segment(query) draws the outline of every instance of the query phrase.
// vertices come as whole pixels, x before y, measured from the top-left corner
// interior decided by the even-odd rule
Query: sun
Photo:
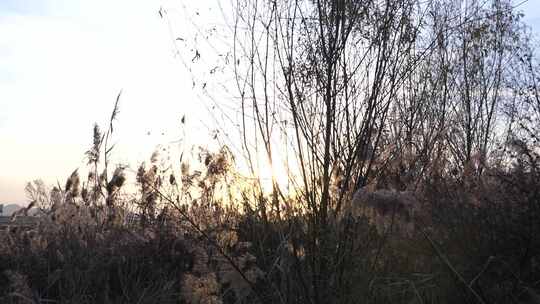
[[[283,194],[290,193],[294,187],[293,186],[293,182],[294,178],[297,174],[292,170],[290,164],[285,161],[285,157],[279,153],[273,153],[272,157],[272,161],[271,165],[267,157],[263,156],[259,156],[257,165],[255,169],[258,180],[259,179],[263,193],[268,194],[272,193],[273,189],[273,183],[275,182]]]
[[[259,169],[259,175],[258,177],[260,180],[262,191],[267,194],[271,193],[273,190],[273,186],[274,180],[282,192],[287,192],[291,188],[291,184],[289,178],[289,173],[285,167],[281,166],[271,165],[273,166],[268,165]]]

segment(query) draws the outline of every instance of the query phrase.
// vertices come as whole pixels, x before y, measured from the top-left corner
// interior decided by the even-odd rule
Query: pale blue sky
[[[136,163],[147,158],[156,145],[179,139],[182,135],[179,125],[180,116],[187,114],[190,131],[187,135],[189,142],[195,144],[207,141],[206,109],[198,101],[197,93],[192,90],[192,80],[179,60],[175,57],[168,25],[159,17],[158,8],[185,3],[211,3],[215,6],[215,0],[96,0],[0,0],[0,203],[25,201],[23,189],[25,182],[37,178],[42,178],[51,183],[65,178],[74,169],[82,165],[84,153],[91,141],[91,131],[94,121],[105,123],[118,92],[123,89],[120,118],[117,127],[118,148],[116,161]],[[525,12],[525,20],[540,34],[540,0],[531,0],[519,7]]]
[[[540,33],[540,0],[528,0],[528,1],[519,7],[518,9],[523,11],[525,14],[525,21],[529,24],[530,24],[533,29],[536,33]],[[521,1],[519,2],[516,1],[516,3],[521,3]]]
[[[168,1],[146,0],[90,0],[86,1],[64,0],[0,0],[0,203],[25,201],[23,189],[26,181],[43,177],[48,183],[62,182],[71,171],[83,164],[84,153],[90,145],[93,122],[105,125],[117,94],[122,88],[121,110],[117,126],[117,161],[135,163],[148,159],[156,145],[180,139],[180,119],[183,114],[202,118],[206,110],[196,102],[197,97],[191,91],[191,81],[179,61],[175,59],[168,27],[159,16],[158,9]],[[207,132],[197,119],[188,119],[187,123],[201,134],[189,134],[195,143]]]

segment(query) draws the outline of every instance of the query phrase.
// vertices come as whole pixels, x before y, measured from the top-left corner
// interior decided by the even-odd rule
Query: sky
[[[135,165],[149,158],[156,146],[181,140],[190,145],[203,144],[210,140],[211,132],[209,125],[208,106],[201,102],[192,78],[185,65],[178,55],[179,51],[193,52],[192,48],[179,50],[173,40],[170,24],[160,16],[160,8],[181,7],[187,3],[204,3],[210,8],[217,7],[217,0],[166,0],[0,0],[0,203],[24,203],[26,199],[23,189],[26,182],[39,178],[49,183],[62,182],[74,169],[85,165],[84,153],[91,144],[92,126],[96,122],[105,127],[117,95],[121,90],[120,111],[114,134],[116,146],[114,161]],[[519,7],[525,14],[525,21],[530,24],[535,33],[540,33],[540,0],[530,0]],[[186,116],[186,124],[182,125],[179,120]],[[177,11],[176,20],[182,18]]]
[[[92,125],[96,122],[105,127],[118,93],[122,90],[119,115],[115,130],[117,161],[135,163],[148,159],[156,145],[178,140],[182,134],[180,120],[183,115],[202,116],[204,108],[197,104],[197,98],[191,91],[191,81],[180,62],[175,58],[168,26],[158,14],[163,1],[135,0],[96,0],[86,1],[64,0],[0,0],[0,202],[23,202],[25,198],[23,189],[26,182],[40,177],[50,183],[61,182],[76,168],[84,164],[84,153],[92,143]],[[195,129],[202,130],[195,120]],[[201,138],[193,134],[192,138]]]

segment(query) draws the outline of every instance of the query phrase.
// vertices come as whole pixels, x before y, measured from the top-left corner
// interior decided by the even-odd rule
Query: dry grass
[[[96,126],[93,146],[89,153],[89,175],[83,180],[76,169],[68,178],[64,187],[57,186],[50,188],[38,181],[30,183],[26,189],[30,199],[41,209],[38,225],[30,229],[12,229],[0,235],[0,300],[5,303],[310,303],[313,263],[319,258],[306,211],[277,214],[266,208],[273,198],[264,195],[257,186],[236,174],[233,155],[225,148],[215,153],[201,149],[196,161],[184,162],[178,170],[164,166],[158,155],[153,155],[148,165],[141,165],[136,174],[138,189],[134,194],[125,190],[127,166],[117,166],[112,170],[107,162],[110,151]],[[333,272],[328,281],[338,287],[331,294],[336,303],[539,303],[540,258],[540,180],[534,156],[529,148],[514,168],[490,167],[480,174],[464,170],[462,178],[448,177],[424,180],[415,193],[381,189],[362,189],[355,194],[351,203],[327,228],[328,243],[336,257],[326,257]],[[297,198],[286,198],[288,206],[303,206]]]

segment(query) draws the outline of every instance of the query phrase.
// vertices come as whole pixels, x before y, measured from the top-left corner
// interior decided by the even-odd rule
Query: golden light
[[[272,193],[273,189],[273,182],[275,181],[283,194],[290,194],[292,189],[293,189],[290,178],[294,178],[295,174],[294,172],[285,160],[286,156],[282,153],[273,152],[271,165],[266,155],[258,155],[258,162],[255,174],[260,181],[261,186],[263,193],[268,194]]]

